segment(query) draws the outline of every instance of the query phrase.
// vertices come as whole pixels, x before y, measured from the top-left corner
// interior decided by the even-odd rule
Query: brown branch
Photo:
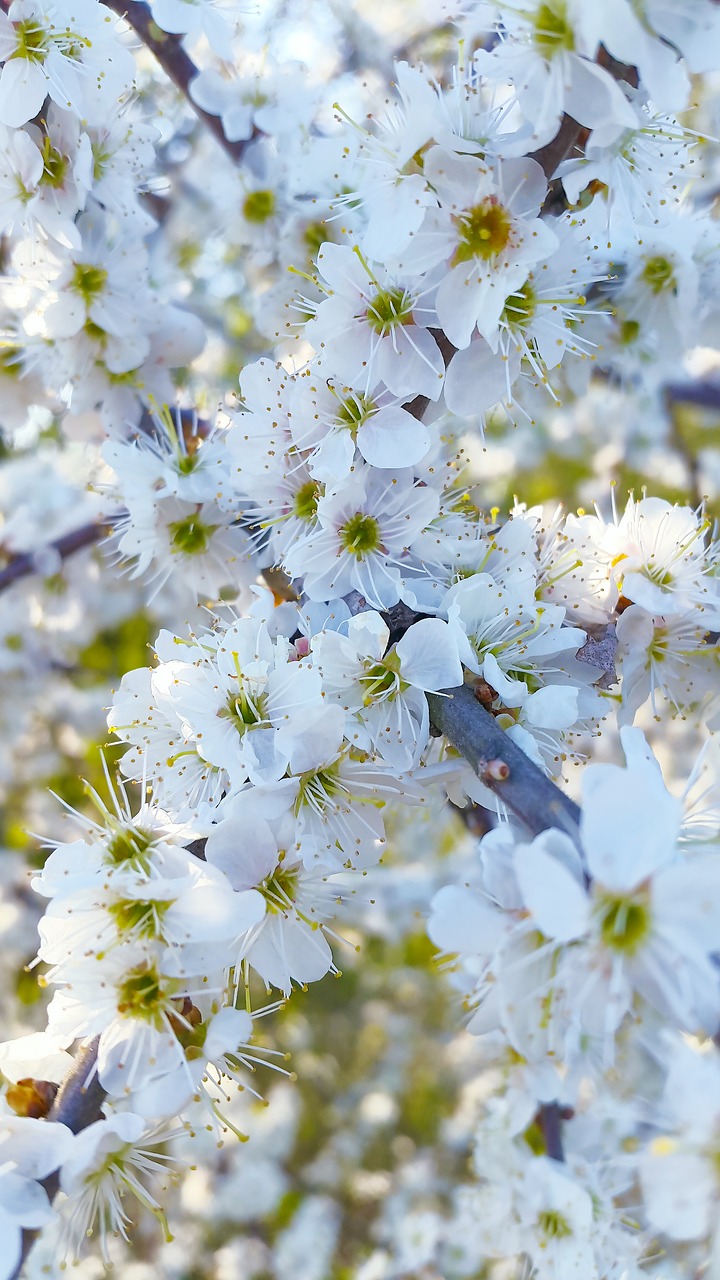
[[[81,1047],[67,1076],[61,1085],[47,1120],[65,1124],[75,1135],[101,1118],[101,1108],[107,1094],[100,1084],[96,1069],[99,1037],[94,1038]],[[26,1229],[23,1233],[22,1250],[19,1264],[9,1280],[17,1280],[33,1244],[38,1234],[38,1230]],[[60,1179],[59,1172],[55,1171],[41,1182],[51,1203],[57,1193]]]
[[[189,91],[191,82],[200,72],[183,48],[181,36],[162,31],[154,22],[149,6],[139,0],[106,0],[108,7],[127,21],[145,46],[149,49],[168,76],[183,95],[198,118],[215,138],[234,163],[239,163],[250,142],[262,135],[256,128],[249,139],[234,141],[227,140],[220,117],[205,111],[194,102]]]

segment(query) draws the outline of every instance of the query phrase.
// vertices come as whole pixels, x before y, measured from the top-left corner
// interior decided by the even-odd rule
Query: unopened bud
[[[6,1096],[7,1104],[16,1115],[36,1119],[42,1119],[48,1115],[55,1100],[59,1087],[56,1083],[45,1080],[30,1078],[24,1078],[9,1086]]]
[[[479,772],[479,776],[484,779],[501,782],[507,780],[510,775],[510,767],[506,762],[498,758],[482,763]]]

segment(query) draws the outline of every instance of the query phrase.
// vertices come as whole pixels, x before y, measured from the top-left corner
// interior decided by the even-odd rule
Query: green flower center
[[[540,1231],[546,1239],[566,1238],[572,1235],[572,1230],[567,1220],[558,1210],[544,1210],[538,1215],[537,1224]]]
[[[163,987],[163,982],[154,963],[145,961],[128,971],[118,987],[118,1011],[121,1015],[145,1021],[159,1027],[163,1025],[163,1011],[171,995],[167,983]]]
[[[676,289],[676,282],[673,265],[666,257],[660,255],[647,259],[641,277],[655,295],[659,294],[667,289]]]
[[[105,861],[110,862],[115,865],[121,865],[127,862],[135,862],[139,860],[147,861],[145,856],[154,844],[154,839],[151,833],[141,828],[130,825],[118,828],[106,846]]]
[[[367,667],[360,679],[365,687],[364,702],[366,706],[377,701],[382,701],[396,696],[406,691],[410,686],[400,675],[400,659],[397,653],[393,648],[383,659]]]
[[[20,359],[22,350],[18,347],[9,344],[5,346],[0,345],[0,373],[12,377],[17,377],[21,370]]]
[[[93,178],[95,182],[99,182],[103,177],[108,164],[112,156],[112,152],[104,149],[97,143],[92,143],[93,167]]]
[[[104,269],[88,263],[77,263],[74,269],[71,287],[83,297],[88,304],[101,293],[108,278],[108,272]]]
[[[651,921],[649,907],[646,900],[607,896],[600,900],[600,932],[603,943],[608,949],[631,955],[637,952],[650,933]]]
[[[381,290],[369,301],[366,316],[368,324],[373,331],[383,336],[395,326],[412,324],[413,299],[402,288],[392,290]]]
[[[315,258],[321,246],[328,238],[326,225],[321,221],[309,223],[303,233],[302,239],[307,248],[311,258]]]
[[[640,324],[637,320],[631,319],[625,319],[620,324],[618,333],[620,345],[631,345],[637,340],[640,333]]]
[[[362,512],[357,512],[339,529],[339,535],[342,546],[359,560],[369,554],[378,550],[381,546],[380,527],[378,521],[373,517]]]
[[[267,694],[261,693],[252,698],[247,688],[242,687],[237,695],[231,692],[228,696],[226,706],[218,712],[219,717],[231,720],[241,737],[247,730],[259,725],[266,726],[270,724],[267,715]]]
[[[309,480],[297,490],[293,501],[292,514],[297,518],[304,521],[311,521],[315,518],[320,494],[320,487],[317,481]]]
[[[57,188],[62,187],[68,169],[68,160],[59,150],[53,147],[50,138],[46,136],[43,142],[42,154],[43,158],[43,172],[41,181],[50,186]]]
[[[322,814],[327,806],[332,803],[335,797],[341,794],[347,794],[347,789],[339,776],[340,762],[336,761],[322,770],[306,773],[301,776],[298,793],[294,806],[295,817],[299,814],[304,805],[308,805],[314,809],[316,813]]]
[[[268,913],[279,914],[284,913],[295,899],[299,874],[297,867],[284,868],[281,861],[272,874],[261,883],[259,890],[266,900]]]
[[[120,933],[130,932],[143,937],[152,938],[160,936],[162,918],[172,904],[172,900],[164,901],[151,900],[145,901],[128,899],[111,904],[107,910],[113,918]]]
[[[550,2],[541,4],[535,16],[533,41],[546,57],[551,57],[561,50],[571,51],[575,48],[574,31],[568,19],[565,0],[550,0]]]
[[[488,261],[503,251],[511,240],[512,220],[510,213],[496,198],[491,196],[467,210],[457,220],[459,242],[452,261],[453,265],[477,259]]]
[[[275,212],[276,204],[275,193],[271,190],[258,190],[247,195],[243,203],[242,210],[245,221],[255,224],[261,224],[271,218]]]
[[[195,469],[199,460],[197,452],[195,453],[181,454],[178,458],[176,466],[177,471],[183,475],[191,474]]]
[[[342,401],[337,413],[337,419],[338,423],[348,428],[354,439],[358,428],[377,412],[377,407],[374,401],[360,393],[354,393]]]
[[[213,534],[219,526],[203,523],[196,514],[192,514],[179,521],[173,522],[168,526],[171,539],[172,552],[188,555],[198,555],[207,552]]]
[[[43,63],[49,50],[49,39],[47,31],[33,19],[28,18],[14,25],[17,41],[17,47],[10,58],[24,58],[31,62]]]
[[[537,297],[531,284],[527,281],[518,292],[513,294],[508,297],[502,314],[502,318],[510,329],[522,330],[532,321],[537,309]]]

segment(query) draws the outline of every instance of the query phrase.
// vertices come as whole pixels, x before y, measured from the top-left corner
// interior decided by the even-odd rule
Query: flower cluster
[[[518,497],[507,520],[488,502],[466,433],[535,428],[557,404],[631,392],[654,412],[704,326],[718,326],[718,236],[699,156],[708,139],[683,123],[692,77],[717,68],[720,8],[711,0],[676,7],[625,0],[461,0],[440,6],[454,33],[431,66],[357,55],[373,72],[366,82],[339,66],[320,84],[264,37],[263,19],[244,18],[234,0],[150,0],[121,19],[97,0],[14,0],[0,15],[0,224],[3,252],[0,427],[15,455],[6,474],[45,491],[34,506],[0,489],[2,574],[10,607],[0,620],[0,674],[13,682],[8,720],[38,673],[82,663],[81,643],[141,601],[157,603],[155,663],[123,670],[107,716],[123,781],[91,821],[75,811],[72,838],[55,841],[31,885],[48,903],[38,927],[42,987],[53,988],[45,1035],[0,1047],[7,1087],[1,1105],[0,1222],[9,1241],[0,1276],[14,1276],[26,1234],[53,1218],[44,1180],[63,1189],[60,1256],[75,1255],[91,1232],[128,1238],[127,1192],[163,1217],[150,1182],[166,1165],[165,1141],[234,1129],[238,1095],[265,1050],[256,1020],[338,968],[336,944],[356,947],[378,898],[429,912],[428,937],[445,954],[497,1079],[474,1138],[473,1179],[448,1184],[444,1217],[401,1190],[387,1210],[385,1248],[355,1269],[358,1280],[387,1280],[433,1266],[459,1278],[508,1258],[533,1277],[636,1277],[656,1235],[700,1244],[711,1234],[717,1199],[718,1066],[708,1050],[720,1022],[717,760],[705,751],[680,802],[669,790],[636,721],[643,713],[717,725],[718,542],[702,502],[631,496],[621,515],[548,513]],[[72,439],[86,442],[95,494],[86,512],[110,525],[107,575],[129,580],[111,607],[95,600],[86,562],[73,583],[62,566],[78,493],[52,454],[28,463],[21,452],[41,434],[73,463]],[[451,868],[433,866],[420,893],[393,894],[392,839],[448,800],[483,839]],[[312,1193],[276,1240],[273,1275],[328,1273],[341,1229],[333,1197]],[[429,709],[461,686],[498,758],[489,760],[433,726]],[[554,786],[570,761],[581,765],[614,711],[627,763],[587,765],[578,814]],[[76,1126],[56,1089],[78,1040],[82,1095],[97,1093],[95,1113]],[[623,1099],[619,1079],[644,1053],[654,1058],[662,1104]],[[539,809],[532,833],[512,819],[516,769]],[[241,377],[216,414],[187,405],[212,403],[223,358]],[[182,106],[152,79],[150,50],[184,95]],[[207,235],[187,240],[188,190]],[[638,1224],[621,1207],[637,1189],[643,1197]],[[0,763],[14,774],[14,729]],[[208,340],[207,366],[183,372]]]

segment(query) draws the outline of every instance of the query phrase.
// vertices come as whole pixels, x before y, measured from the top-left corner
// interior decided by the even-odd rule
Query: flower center
[[[309,805],[318,815],[322,815],[327,807],[332,805],[336,796],[342,794],[347,794],[347,788],[339,776],[340,760],[320,770],[306,773],[301,776],[299,788],[294,807],[296,817],[304,805]]]
[[[574,49],[574,34],[572,26],[568,20],[565,0],[550,0],[550,2],[541,4],[535,16],[533,40],[542,52],[548,58],[563,50],[570,51]]]
[[[162,917],[172,904],[172,900],[163,901],[151,900],[147,901],[128,899],[119,901],[110,905],[108,911],[115,921],[119,933],[130,932],[143,937],[151,938],[160,937]]]
[[[158,1027],[163,1025],[162,1014],[170,993],[163,986],[161,978],[154,963],[145,961],[127,972],[118,986],[118,1011],[121,1015],[146,1021]]]
[[[502,316],[509,329],[523,330],[532,321],[537,309],[537,297],[531,284],[527,281],[518,292],[509,296],[506,301]]]
[[[370,398],[360,393],[354,393],[341,402],[337,415],[338,423],[348,428],[354,439],[356,435],[358,427],[362,425],[377,412],[377,406]]]
[[[49,50],[49,41],[48,32],[33,19],[27,19],[14,25],[17,41],[17,46],[10,58],[24,58],[31,62],[43,63]]]
[[[538,1216],[537,1223],[539,1230],[546,1239],[553,1238],[565,1238],[572,1235],[572,1230],[567,1220],[558,1210],[542,1210]]]
[[[453,258],[453,265],[479,258],[487,261],[499,254],[506,248],[511,238],[512,220],[510,212],[492,196],[465,211],[457,220],[459,242]]]
[[[192,514],[179,521],[173,522],[168,526],[171,539],[172,552],[190,555],[204,554],[208,549],[212,535],[219,526],[203,524],[196,514]]]
[[[268,912],[274,914],[283,914],[293,905],[296,897],[299,874],[297,866],[285,868],[280,861],[274,872],[261,883],[259,890],[266,900]]]
[[[319,484],[315,481],[309,480],[296,491],[293,502],[292,513],[298,519],[309,522],[315,518],[320,494]]]
[[[68,166],[67,158],[51,144],[50,138],[46,136],[43,142],[42,154],[43,158],[43,172],[41,181],[55,188],[60,188],[63,184]]]
[[[241,688],[238,694],[231,692],[228,696],[226,706],[217,713],[222,718],[230,719],[241,736],[248,730],[259,725],[266,726],[270,724],[266,714],[267,708],[267,694],[259,693],[253,697],[245,686]]]
[[[271,218],[275,212],[276,204],[275,193],[271,190],[258,190],[247,195],[242,207],[243,215],[246,221],[255,224],[261,224]]]
[[[339,530],[339,536],[342,546],[359,560],[370,553],[377,551],[381,547],[380,527],[378,521],[373,517],[362,512],[356,512]]]
[[[638,340],[640,332],[640,323],[634,319],[625,319],[620,324],[618,337],[621,345],[631,345]]]
[[[607,896],[600,900],[600,933],[604,945],[610,949],[632,955],[638,950],[650,932],[651,920],[649,908],[646,900]]]
[[[103,268],[87,263],[77,263],[74,269],[71,287],[83,297],[87,304],[102,292],[108,277],[108,272]]]
[[[647,259],[642,274],[642,278],[654,294],[658,294],[667,289],[676,289],[676,283],[673,264],[664,256],[660,255]]]
[[[381,336],[385,336],[389,330],[398,325],[412,324],[413,301],[406,291],[398,288],[391,290],[381,290],[369,301],[366,316],[368,324],[372,330]]]
[[[144,857],[151,848],[154,842],[153,835],[141,828],[130,825],[118,828],[106,847],[105,860],[117,865],[142,859],[147,862]]]
[[[392,650],[381,660],[368,666],[360,679],[365,687],[364,702],[366,706],[374,702],[386,700],[404,692],[410,686],[400,675],[400,660],[396,651]]]

